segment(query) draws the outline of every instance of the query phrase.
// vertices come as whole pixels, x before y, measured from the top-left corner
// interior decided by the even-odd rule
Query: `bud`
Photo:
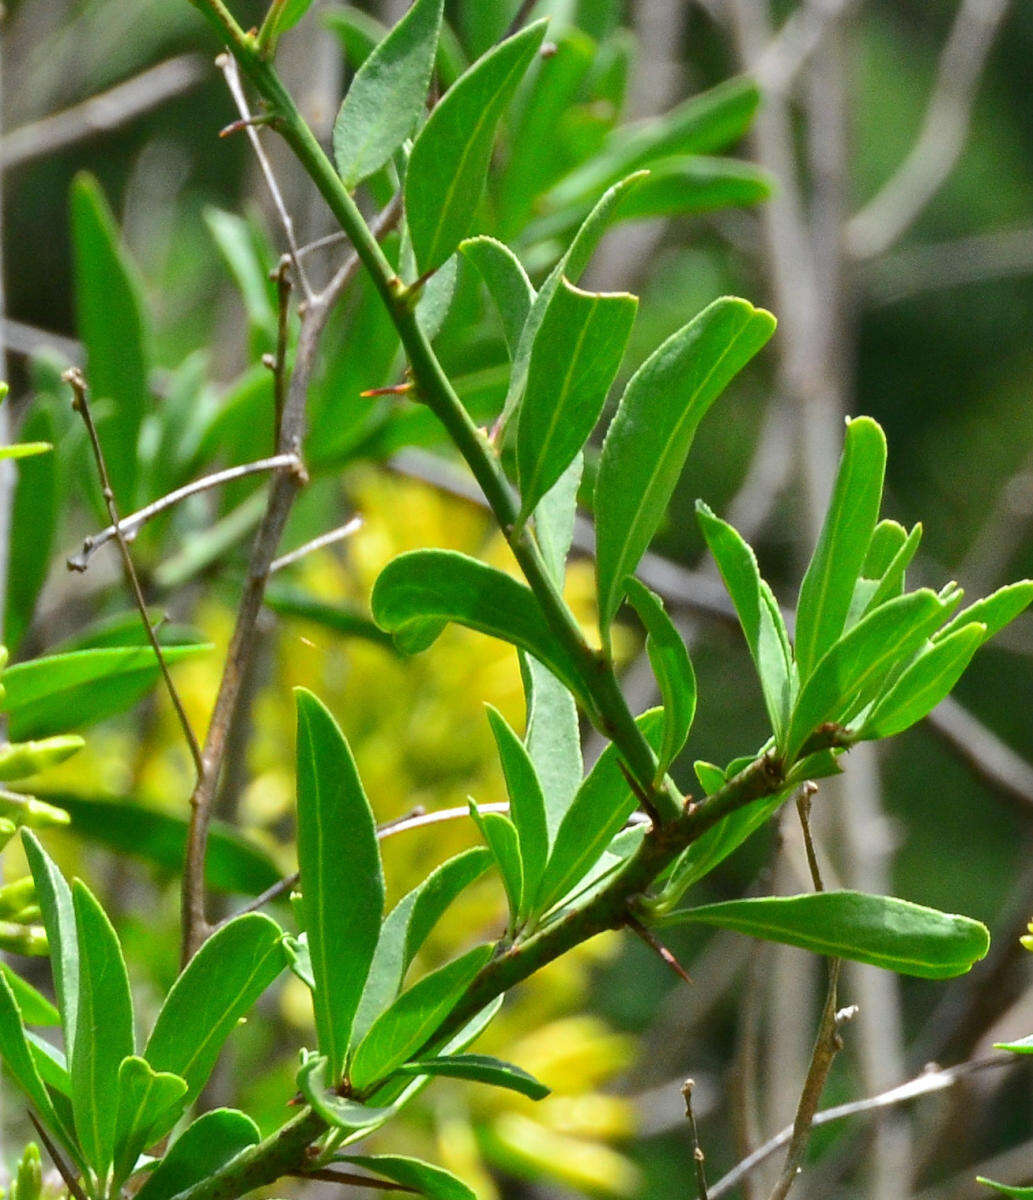
[[[31,742],[9,744],[0,748],[0,783],[24,778],[41,772],[66,760],[84,746],[84,740],[76,735],[64,735]]]
[[[47,827],[68,825],[70,821],[69,814],[64,810],[43,802],[32,796],[0,790],[0,818],[6,818],[16,824],[38,829]]]
[[[42,1188],[42,1167],[39,1147],[34,1143],[28,1143],[18,1165],[11,1192],[11,1200],[40,1200]]]
[[[15,823],[4,817],[0,817],[0,850],[4,849],[8,843],[14,836],[17,831],[17,827]]]
[[[29,906],[35,906],[35,890],[32,876],[25,877],[0,887],[0,918],[10,919],[20,914]],[[24,920],[18,923],[26,923]]]
[[[45,930],[40,926],[32,925],[21,925],[7,921],[0,921],[0,951],[35,957],[45,957],[49,951]]]

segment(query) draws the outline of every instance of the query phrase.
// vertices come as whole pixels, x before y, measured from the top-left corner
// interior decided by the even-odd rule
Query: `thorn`
[[[415,391],[415,384],[411,381],[386,387],[367,390],[360,393],[360,398],[371,398],[390,395],[406,395]]]
[[[635,918],[629,914],[625,919],[627,926],[656,953],[661,960],[668,966],[685,982],[691,986],[693,982],[692,978],[669,949],[650,931]]]

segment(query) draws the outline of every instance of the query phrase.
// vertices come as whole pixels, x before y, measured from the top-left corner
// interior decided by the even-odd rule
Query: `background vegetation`
[[[688,788],[693,758],[724,760],[763,736],[763,708],[739,634],[728,622],[691,513],[697,495],[748,532],[781,599],[793,596],[827,493],[845,412],[874,415],[889,434],[889,513],[906,524],[927,517],[916,581],[955,577],[976,595],[1033,570],[1033,429],[1029,417],[1033,307],[1033,106],[1027,85],[1033,21],[1029,6],[992,0],[939,3],[804,3],[554,0],[552,37],[575,82],[553,120],[555,159],[520,160],[520,107],[510,123],[489,216],[502,234],[614,120],[651,114],[749,68],[766,97],[747,152],[776,182],[765,205],[619,227],[592,267],[592,287],[636,289],[644,297],[625,370],[712,298],[730,291],[769,305],[782,320],[776,340],[704,426],[647,574],[694,636],[701,714],[676,774]],[[257,360],[275,349],[275,292],[263,279],[283,240],[246,136],[216,137],[237,115],[221,74],[195,52],[206,36],[191,6],[155,0],[15,0],[2,25],[4,343],[13,391],[6,412],[26,440],[56,432],[58,476],[43,478],[24,465],[16,493],[39,518],[7,586],[5,640],[19,658],[89,636],[130,609],[112,548],[99,552],[85,575],[66,573],[59,561],[102,525],[87,446],[57,378],[87,335],[90,302],[82,226],[111,206],[137,281],[152,388],[170,405],[211,413],[203,446],[181,436],[145,449],[141,502],[173,485],[192,462],[229,466],[271,453],[270,376]],[[334,399],[397,381],[393,350],[377,361],[379,315],[360,284],[336,321],[333,354],[320,366],[310,460],[344,475],[318,474],[296,508],[284,544],[289,550],[360,513],[362,530],[279,574],[249,688],[253,698],[218,803],[249,835],[248,868],[272,880],[292,866],[292,684],[312,686],[340,716],[380,819],[505,797],[481,701],[493,701],[519,728],[523,700],[511,650],[457,629],[405,666],[362,621],[376,574],[399,551],[429,544],[467,550],[504,565],[507,553],[439,450],[430,419],[389,399],[339,412]],[[714,1178],[792,1118],[820,1001],[820,979],[807,956],[728,935],[673,932],[671,946],[694,980],[686,986],[646,947],[628,938],[600,940],[522,989],[489,1034],[494,1045],[558,1090],[539,1106],[441,1082],[409,1116],[411,1142],[492,1194],[669,1196],[688,1181],[691,1150],[678,1089],[692,1075],[700,1133]],[[830,877],[982,918],[995,935],[992,956],[965,980],[933,985],[857,967],[847,973],[842,999],[860,1005],[825,1095],[828,1104],[873,1095],[913,1077],[929,1060],[956,1065],[1032,1028],[1028,973],[1016,940],[1033,908],[1030,617],[977,659],[951,704],[886,750],[856,749],[846,777],[822,784],[813,820]],[[137,805],[182,819],[191,766],[164,695],[93,729],[85,752],[33,783],[70,806],[74,832],[51,839],[64,867],[85,876],[115,914],[141,989],[160,996],[177,969],[177,857],[151,824],[126,826]],[[822,1130],[801,1196],[970,1196],[975,1173],[1033,1183],[1028,1068],[976,1072],[940,1093]],[[201,636],[223,649],[244,567],[243,539],[262,480],[251,477],[141,534],[133,553],[172,641]],[[295,1063],[277,1028],[309,1020],[300,985],[291,979],[240,1034],[210,1093],[276,1123]],[[365,26],[338,6],[320,4],[284,41],[280,67],[308,117],[327,133]],[[504,386],[502,338],[470,280],[463,278],[440,347],[474,411],[492,412]],[[802,890],[808,878],[796,824],[758,835],[708,883],[714,900],[752,889]],[[404,833],[384,843],[391,883],[476,840],[463,821]],[[301,244],[327,233],[327,215],[273,138],[267,145]],[[507,27],[517,3],[449,5],[461,52],[477,54]],[[203,728],[217,682],[218,653],[178,666],[176,678],[196,727]],[[471,891],[452,918],[471,927],[497,923],[501,896],[490,881]],[[653,697],[634,631],[622,634],[629,690],[644,707]],[[31,620],[19,588],[43,559],[55,562]],[[4,1154],[10,1160],[28,1133],[17,1108],[6,1106]],[[590,569],[582,564],[569,584],[588,618]],[[399,424],[426,448],[396,456]],[[548,262],[548,228],[526,244]],[[82,102],[133,79],[98,109]],[[318,250],[310,260],[317,276],[336,262]],[[362,9],[388,22],[404,4]],[[73,253],[69,196],[81,231]],[[113,836],[138,857],[111,855]],[[60,521],[45,518],[52,488]],[[335,610],[297,614],[314,600]]]

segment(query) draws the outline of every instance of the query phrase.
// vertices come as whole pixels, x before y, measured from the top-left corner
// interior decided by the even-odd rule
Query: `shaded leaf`
[[[143,1054],[154,1071],[173,1073],[186,1081],[188,1105],[198,1097],[211,1072],[225,1040],[287,964],[281,944],[282,932],[275,922],[263,914],[250,913],[235,918],[214,932],[180,974],[165,999]]]
[[[398,1155],[336,1155],[334,1161],[345,1162],[367,1169],[435,1200],[477,1200],[476,1195],[471,1189],[454,1175],[440,1167],[429,1164],[417,1159]]]
[[[30,1049],[19,1008],[5,976],[0,975],[0,1057],[10,1076],[35,1108],[41,1120],[56,1132],[62,1133],[61,1124],[54,1110],[53,1104],[41,1077]],[[67,1141],[67,1135],[62,1134],[63,1139]]]
[[[159,680],[160,668],[151,646],[87,650],[38,658],[9,667],[4,673],[5,695],[1,709],[9,714],[10,737],[16,740],[31,740],[82,728],[132,707]],[[174,664],[209,651],[209,646],[172,646],[164,650],[166,662]]]
[[[688,922],[704,923],[807,949],[817,953],[846,958],[925,978],[947,978],[967,972],[989,947],[989,935],[984,925],[967,917],[939,912],[904,900],[849,891],[828,891],[788,897],[764,897],[722,902],[670,914],[659,923],[664,926]]]
[[[756,205],[769,199],[775,190],[774,179],[767,171],[752,164],[732,159],[693,156],[663,160],[650,168],[650,175],[620,205],[616,214],[617,221],[700,214],[722,209]]]
[[[514,928],[519,922],[525,908],[525,896],[528,891],[525,881],[519,834],[513,822],[505,814],[491,812],[483,813],[474,801],[470,799],[470,813],[494,859],[502,879],[509,903],[511,915],[511,924]]]
[[[56,455],[48,454],[24,460],[18,469],[10,518],[9,550],[4,617],[4,642],[13,653],[30,623],[50,565],[51,553],[58,524],[59,460]],[[22,425],[22,437],[53,442],[56,436],[55,422],[49,409],[38,405]]]
[[[268,590],[264,598],[265,605],[280,615],[310,621],[343,636],[358,637],[376,644],[393,652],[395,648],[393,640],[376,626],[374,622],[357,608],[342,604],[329,604],[295,586],[275,585]]]
[[[337,169],[349,191],[384,166],[410,135],[424,112],[443,11],[443,0],[415,0],[402,19],[366,58],[352,80],[335,122],[333,140]]]
[[[73,1056],[77,1022],[79,979],[78,945],[75,916],[71,892],[66,881],[35,835],[30,830],[22,830],[22,844],[33,878],[36,896],[46,931],[54,988],[61,1020],[66,1053],[69,1058]]]
[[[50,1001],[19,975],[6,963],[0,962],[0,973],[6,981],[9,987],[26,1026],[51,1027],[60,1025],[60,1013]]]
[[[535,296],[534,290],[520,261],[509,247],[489,236],[480,235],[461,242],[459,249],[464,257],[477,269],[490,293],[500,316],[506,340],[511,356],[515,354],[528,313]]]
[[[343,1071],[354,1019],[378,941],[384,904],[384,882],[374,819],[346,741],[328,710],[309,692],[297,688],[298,734],[298,853],[301,882],[301,912],[307,936],[315,986],[313,997],[319,1046],[328,1059],[332,1079],[337,1079]]]
[[[521,920],[527,917],[530,903],[538,888],[549,852],[549,841],[544,794],[533,763],[526,748],[498,711],[489,705],[488,716],[502,766],[510,802],[510,818],[518,836],[520,861],[522,865],[522,888],[518,916]]]
[[[515,1091],[533,1100],[539,1100],[550,1094],[551,1090],[521,1068],[488,1056],[472,1054],[441,1056],[407,1063],[398,1068],[401,1073],[417,1075],[426,1074],[469,1080]]]

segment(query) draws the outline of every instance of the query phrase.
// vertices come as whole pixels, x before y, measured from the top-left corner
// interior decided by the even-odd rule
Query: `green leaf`
[[[844,722],[875,698],[891,672],[899,665],[906,663],[943,620],[949,609],[932,590],[922,589],[891,601],[872,612],[845,634],[822,658],[802,688],[792,715],[784,749],[787,760],[795,758],[811,733],[828,721]]]
[[[767,585],[761,576],[753,550],[731,525],[716,517],[701,500],[695,505],[699,524],[734,605],[759,677],[766,706],[776,740],[781,744],[788,722],[796,685],[795,671],[787,633],[781,613]]]
[[[280,36],[298,23],[304,16],[312,5],[312,0],[279,0],[281,10],[276,23],[275,37]]]
[[[717,300],[670,338],[640,367],[629,383],[603,445],[595,496],[597,523],[597,573],[601,628],[606,635],[622,598],[624,581],[631,575],[659,525],[683,467],[698,424],[720,392],[769,339],[776,325],[773,316],[737,298]]]
[[[403,18],[367,57],[353,79],[335,122],[333,139],[336,164],[345,185],[350,191],[386,164],[412,132],[424,112],[442,18],[443,0],[415,0]]]
[[[60,1025],[60,1015],[56,1007],[50,1001],[19,975],[6,963],[0,962],[0,972],[10,988],[22,1017],[23,1021],[27,1026],[51,1027]]]
[[[342,1096],[328,1089],[326,1083],[327,1060],[322,1055],[308,1057],[300,1069],[297,1078],[300,1091],[316,1113],[330,1126],[349,1132],[373,1128],[382,1123],[393,1114],[393,1108],[372,1107]]]
[[[352,1085],[358,1091],[365,1091],[376,1081],[390,1074],[423,1046],[454,1007],[467,987],[493,954],[490,946],[479,946],[426,976],[400,995],[390,1008],[377,1019],[356,1050],[349,1073]]]
[[[1033,600],[1033,581],[1024,580],[1001,588],[989,596],[963,609],[934,636],[934,641],[943,640],[964,626],[974,622],[982,623],[987,628],[983,638],[984,643],[1023,612]]]
[[[373,1171],[405,1187],[416,1191],[432,1200],[477,1200],[476,1194],[456,1176],[440,1167],[410,1157],[395,1155],[335,1155],[334,1162],[345,1162]]]
[[[79,954],[78,1002],[74,1047],[69,1063],[75,1127],[85,1158],[102,1177],[113,1161],[118,1080],[121,1060],[134,1054],[133,1010],[125,964],[115,931],[96,898],[78,879],[71,885]]]
[[[233,213],[209,206],[204,212],[205,223],[241,294],[251,330],[260,345],[268,348],[274,345],[277,334],[278,318],[275,285],[271,284],[267,267],[259,255],[251,227],[247,221]]]
[[[225,1040],[286,966],[280,927],[266,915],[251,912],[231,920],[212,935],[184,969],[165,998],[143,1055],[156,1071],[171,1073],[187,1081],[187,1105],[196,1099],[210,1075]]]
[[[51,1097],[55,1103],[55,1108],[62,1108],[58,1115],[63,1127],[69,1131],[73,1128],[73,1123],[69,1098],[71,1094],[70,1078],[64,1053],[33,1031],[26,1029],[26,1035],[32,1055],[43,1081],[51,1090]],[[56,1091],[61,1099],[54,1095]]]
[[[815,550],[801,586],[797,610],[795,649],[802,683],[806,681],[820,659],[843,633],[854,589],[863,567],[875,529],[881,502],[886,458],[886,439],[880,427],[868,417],[848,421],[843,452],[830,504]]]
[[[219,1108],[205,1114],[195,1120],[173,1144],[136,1194],[137,1200],[168,1200],[200,1182],[209,1178],[243,1152],[260,1141],[260,1133],[253,1120],[245,1114],[233,1109]]]
[[[377,627],[374,622],[357,608],[344,604],[329,604],[296,587],[277,585],[268,590],[264,598],[265,605],[279,615],[306,620],[344,636],[357,637],[394,652],[395,648],[392,639]]]
[[[3,641],[12,652],[16,649],[30,623],[50,565],[51,553],[58,524],[59,456],[48,454],[24,460],[18,469],[11,514]],[[22,426],[22,436],[52,442],[56,437],[56,428],[51,410],[40,406],[32,411]]]
[[[661,598],[632,576],[625,583],[626,594],[647,632],[646,650],[659,687],[664,708],[664,734],[658,756],[657,781],[661,780],[687,740],[695,716],[697,697],[696,679],[687,647],[664,608]]]
[[[0,711],[8,712],[10,736],[16,740],[30,740],[80,729],[130,708],[151,689],[160,678],[160,668],[151,646],[89,650],[38,658],[9,667],[4,673],[5,696]],[[210,646],[172,646],[164,650],[165,661],[172,665],[208,651]]]
[[[313,694],[298,688],[298,853],[302,891],[301,912],[307,935],[315,985],[313,1000],[319,1049],[328,1059],[332,1078],[336,1081],[344,1069],[352,1026],[377,945],[384,906],[384,882],[374,818],[347,743],[330,713]]]
[[[442,550],[419,550],[402,554],[389,563],[376,581],[371,600],[374,619],[382,629],[395,635],[397,643],[408,653],[428,647],[450,620],[511,643],[527,651],[552,670],[570,690],[586,701],[574,659],[548,629],[531,589],[504,573],[463,554]]]
[[[707,924],[833,956],[851,959],[918,977],[938,979],[963,974],[988,952],[989,935],[984,925],[965,916],[947,914],[897,898],[868,895],[851,891],[829,891],[788,897],[766,897],[728,901],[673,913],[660,922],[661,927],[690,922]]]
[[[0,975],[0,1057],[10,1076],[35,1108],[41,1120],[66,1140],[52,1102],[38,1070],[28,1042],[19,1007],[5,976]]]
[[[902,540],[890,559],[874,579],[866,576],[867,570],[877,568],[880,564],[880,552],[889,549],[889,538],[897,536],[884,534],[879,540],[883,542],[882,548],[875,545],[879,530],[897,524],[883,521],[877,526],[860,579],[856,584],[845,626],[850,627],[861,617],[889,600],[902,594],[905,586],[905,572],[919,546],[923,530],[921,523],[916,524],[909,534],[898,526]]]
[[[577,707],[573,695],[554,674],[532,657],[522,655],[522,668],[528,712],[525,742],[540,779],[545,797],[547,826],[551,843],[582,780],[583,768]]]
[[[614,220],[640,220],[661,217],[695,215],[728,208],[752,206],[768,200],[775,190],[773,176],[753,164],[732,159],[692,156],[664,160],[651,167],[649,176],[619,206]]]
[[[1019,1187],[1006,1185],[978,1175],[976,1181],[992,1188],[1000,1194],[1019,1200],[1028,1200],[1033,1197],[1033,1187]]]
[[[75,915],[71,892],[64,878],[35,835],[30,830],[22,830],[22,843],[34,883],[36,895],[47,937],[54,988],[61,1019],[66,1054],[70,1060],[73,1055],[78,1016],[79,976],[79,955]]]
[[[535,296],[535,292],[520,261],[509,247],[489,236],[480,235],[464,240],[459,247],[460,252],[479,272],[497,308],[511,357],[515,355],[527,316]]]
[[[141,425],[149,404],[147,335],[141,289],[133,268],[121,244],[116,224],[95,178],[80,173],[73,182],[70,200],[78,332],[87,352],[87,373],[94,403],[98,410],[97,427],[115,497],[123,512],[131,510],[137,500],[137,455]]]
[[[533,1100],[542,1100],[552,1091],[528,1073],[513,1065],[488,1056],[472,1054],[442,1056],[410,1062],[399,1067],[398,1071],[405,1074],[442,1076],[480,1082],[514,1091]]]
[[[0,461],[15,460],[37,457],[49,453],[53,448],[52,444],[48,443],[37,442],[35,443],[21,443],[13,445],[0,446]]]
[[[535,22],[497,46],[471,66],[447,92],[434,109],[412,147],[405,185],[405,210],[418,268],[421,274],[433,270],[449,258],[469,231],[484,185],[498,122],[544,37],[546,22]]]
[[[729,80],[684,102],[666,114],[615,130],[598,153],[587,163],[556,185],[544,199],[542,204],[557,210],[597,193],[613,181],[639,168],[670,156],[709,153],[726,147],[740,138],[749,128],[760,101],[760,90],[752,79],[741,77]]]
[[[36,741],[8,743],[0,747],[0,782],[9,782],[25,779],[64,762],[82,749],[86,742],[77,735],[60,735]]]
[[[697,760],[693,765],[694,772],[706,796],[712,795],[722,787],[726,781],[724,771],[715,765],[702,760]]]
[[[186,1104],[187,1083],[174,1074],[156,1072],[142,1057],[130,1056],[121,1063],[118,1078],[118,1094],[115,1139],[114,1179],[118,1184],[131,1174],[142,1152],[170,1130],[178,1119]]]
[[[561,279],[535,336],[528,367],[526,391],[520,408],[516,447],[516,459],[522,499],[521,518],[526,520],[545,493],[557,482],[588,439],[600,417],[609,390],[619,368],[637,309],[638,299],[628,294],[601,294],[584,292]]]
[[[527,384],[530,362],[539,331],[551,306],[554,302],[562,280],[577,284],[595,249],[609,225],[622,198],[642,181],[644,174],[633,174],[615,184],[597,201],[565,252],[546,279],[528,311],[513,358],[509,385],[500,423],[504,428],[520,405]]]
[[[399,994],[407,969],[433,927],[459,893],[484,874],[492,860],[490,851],[476,846],[452,858],[436,869],[398,902],[384,921],[353,1029],[352,1040],[361,1039],[375,1020]]]
[[[611,743],[603,752],[581,785],[559,827],[542,882],[534,902],[535,912],[545,912],[562,899],[583,879],[606,851],[612,840],[635,810],[638,802],[621,768],[621,762],[616,746]],[[655,747],[660,744],[664,728],[664,710],[656,709],[637,717],[637,722],[646,739]]]
[[[977,622],[963,626],[947,636],[927,643],[866,719],[858,735],[861,740],[881,739],[895,735],[922,719],[951,691],[967,667],[975,652],[985,641],[987,627]]]
[[[187,822],[185,818],[139,805],[127,799],[96,800],[67,793],[45,793],[46,802],[70,814],[72,832],[122,854],[153,864],[169,877],[182,871],[187,835]],[[216,891],[257,896],[277,882],[283,874],[267,851],[224,822],[212,821],[205,869],[207,884]]]
[[[511,925],[514,929],[519,924],[526,907],[525,896],[529,895],[524,876],[525,872],[521,854],[520,837],[514,824],[505,814],[490,812],[482,813],[478,805],[470,799],[470,813],[495,861],[502,879],[509,903],[511,915]]]
[[[529,752],[499,712],[489,704],[488,716],[502,766],[510,802],[510,816],[518,837],[523,883],[518,918],[524,920],[529,914],[529,907],[541,880],[549,852],[549,838],[544,794]]]
[[[994,1048],[1008,1051],[1022,1055],[1026,1055],[1033,1054],[1033,1035],[1031,1035],[1013,1042],[994,1043]]]
[[[416,321],[428,342],[433,342],[444,325],[454,299],[458,281],[459,261],[457,255],[453,254],[430,278],[424,285],[415,309]]]

